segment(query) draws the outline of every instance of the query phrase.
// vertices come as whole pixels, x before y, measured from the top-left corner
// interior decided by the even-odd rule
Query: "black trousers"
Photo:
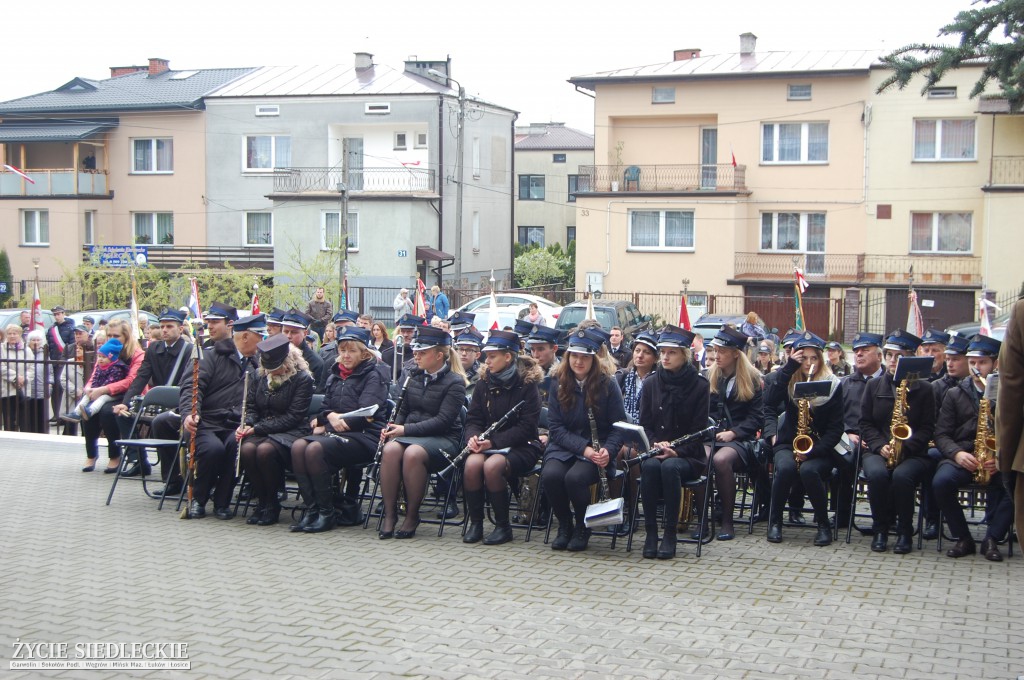
[[[87,420],[83,420],[81,424],[86,446],[87,456],[94,459],[98,456],[98,444],[101,433],[105,436],[107,442],[108,454],[109,459],[113,460],[119,458],[120,452],[114,442],[121,437],[121,431],[118,422],[120,418],[113,413],[113,407],[119,402],[115,399],[104,404],[98,413],[92,416]]]
[[[656,527],[657,507],[659,500],[664,500],[665,527],[670,532],[675,529],[680,512],[683,483],[700,478],[704,465],[700,462],[690,458],[670,457],[662,460],[651,458],[643,462],[641,468],[641,496],[646,526]]]
[[[958,489],[973,483],[973,474],[951,461],[945,461],[939,465],[932,482],[932,488],[935,500],[940,508],[952,536],[959,539],[969,537],[971,533],[958,497]],[[995,473],[986,489],[988,516],[987,538],[1002,540],[1010,529],[1013,517],[1013,501],[1004,489],[1000,473]]]
[[[934,470],[934,462],[926,456],[907,457],[894,470],[889,471],[886,466],[886,460],[880,454],[866,453],[863,457],[863,467],[868,486],[868,497],[875,531],[885,531],[896,522],[898,532],[903,535],[913,534],[913,523],[916,489]]]
[[[853,490],[852,469],[838,453],[812,457],[801,464],[798,473],[803,488],[813,508],[816,522],[824,522],[828,520],[828,485],[835,485],[837,493],[837,528],[847,523]]]
[[[237,449],[233,446],[235,430],[209,427],[199,427],[196,438],[196,473],[192,498],[204,506],[209,499],[212,490],[215,509],[229,507],[236,480],[234,472]]]
[[[578,526],[583,524],[587,507],[591,501],[591,486],[599,482],[598,467],[590,461],[576,459],[565,462],[549,458],[544,464],[541,471],[545,492],[553,511],[563,527],[573,522],[573,515]]]
[[[181,435],[181,417],[170,411],[166,411],[157,415],[150,424],[151,438],[173,440],[179,439]],[[178,449],[162,448],[158,451],[161,473],[161,478],[167,483],[181,482],[182,478],[178,461]]]

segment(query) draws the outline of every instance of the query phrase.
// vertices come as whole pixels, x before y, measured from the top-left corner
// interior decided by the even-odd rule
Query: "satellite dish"
[[[135,257],[135,261],[136,265],[141,267],[146,265],[147,261],[147,256],[143,253],[138,253]]]

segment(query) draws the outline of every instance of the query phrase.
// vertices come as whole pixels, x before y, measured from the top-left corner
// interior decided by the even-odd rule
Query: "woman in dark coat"
[[[533,358],[519,355],[519,336],[514,333],[495,330],[490,332],[482,351],[485,358],[474,390],[466,426],[467,445],[472,452],[466,459],[463,480],[469,523],[463,542],[468,543],[484,542],[487,546],[510,542],[513,536],[509,520],[509,482],[514,478],[525,475],[534,467],[542,452],[538,429],[541,406],[538,386],[544,375]],[[505,426],[485,439],[479,438],[482,433],[520,402],[524,402],[522,408]],[[484,491],[485,487],[494,512],[495,530],[483,539]]]
[[[280,508],[276,492],[284,483],[284,469],[291,467],[290,448],[295,440],[309,433],[307,416],[313,393],[314,381],[300,350],[290,344],[287,336],[279,334],[257,344],[260,351],[260,368],[254,381],[249,384],[245,399],[246,403],[245,422],[241,423],[236,431],[241,465],[258,501],[257,509],[246,523],[264,526],[278,523]]]
[[[806,332],[792,344],[792,353],[787,363],[780,369],[777,379],[771,382],[768,395],[769,403],[785,403],[785,418],[777,434],[773,448],[774,462],[774,474],[767,541],[777,543],[782,541],[782,512],[787,499],[799,479],[814,509],[817,532],[813,543],[818,546],[828,546],[833,539],[828,513],[827,494],[824,480],[830,476],[833,469],[847,464],[835,450],[844,431],[844,416],[841,382],[833,374],[823,353],[825,341],[811,332]],[[795,384],[808,381],[829,381],[829,395],[810,399],[809,435],[814,443],[807,454],[796,454],[793,450],[793,441],[798,431],[799,412],[798,401],[794,396]]]
[[[291,445],[291,456],[297,482],[306,507],[306,512],[301,521],[289,527],[294,532],[317,533],[333,529],[337,521],[330,479],[343,467],[351,471],[350,481],[357,479],[354,474],[373,459],[384,423],[387,388],[377,365],[376,358],[369,348],[369,331],[352,326],[337,329],[337,357],[330,366],[322,410],[313,421],[313,434],[296,441]],[[373,416],[341,418],[345,414],[375,405],[377,409]]]
[[[676,553],[677,526],[682,500],[682,483],[700,478],[705,473],[707,454],[702,441],[694,441],[671,447],[669,441],[705,428],[708,424],[709,402],[709,385],[693,365],[690,346],[695,334],[677,327],[667,325],[659,336],[660,364],[653,375],[645,383],[641,394],[640,421],[652,446],[662,452],[642,463],[641,472],[641,497],[645,520],[646,538],[642,554],[644,558],[672,559]],[[664,499],[664,533],[659,544],[657,518],[658,501]]]
[[[450,334],[437,328],[424,326],[417,329],[411,345],[417,368],[410,372],[404,399],[394,422],[383,431],[381,436],[389,440],[383,450],[380,474],[380,483],[384,507],[384,513],[379,538],[409,539],[414,537],[420,520],[419,509],[425,494],[430,471],[437,472],[445,468],[462,447],[462,425],[460,417],[466,396],[466,380],[458,356],[452,351]],[[399,487],[404,482],[407,505],[405,521],[402,527],[396,530]]]
[[[616,368],[608,353],[603,336],[594,329],[577,330],[570,338],[566,354],[556,373],[557,389],[550,390],[548,406],[549,438],[541,474],[546,495],[559,522],[558,534],[552,544],[554,550],[582,551],[587,548],[591,531],[584,526],[586,509],[591,500],[591,486],[599,483],[599,468],[610,469],[613,460],[608,452],[618,452],[622,445],[622,437],[612,424],[627,419],[620,390],[613,377]],[[598,441],[594,441],[590,416],[592,412]]]

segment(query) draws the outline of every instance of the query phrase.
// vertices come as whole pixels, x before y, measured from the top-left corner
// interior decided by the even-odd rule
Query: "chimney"
[[[404,71],[418,76],[426,78],[447,87],[450,86],[449,80],[451,73],[451,59],[449,56],[444,60],[438,60],[420,59],[415,55],[411,55],[404,63]]]
[[[681,61],[700,58],[701,48],[686,48],[684,49],[680,49],[674,50],[673,57],[673,61]]]
[[[147,71],[149,67],[142,65],[134,65],[132,66],[124,66],[110,67],[110,77],[113,78],[134,73]]]
[[[355,52],[355,69],[358,71],[363,71],[374,67],[373,55],[367,52]]]
[[[156,76],[169,70],[169,60],[158,58],[149,58],[148,72],[150,77]]]
[[[751,55],[755,52],[757,36],[750,32],[747,32],[740,35],[740,52],[741,56],[747,56]]]

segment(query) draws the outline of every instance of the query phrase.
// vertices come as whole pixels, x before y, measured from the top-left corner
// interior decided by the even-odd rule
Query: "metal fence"
[[[86,352],[81,359],[52,360],[47,357],[33,358],[17,350],[10,350],[5,342],[0,355],[0,429],[7,431],[31,432],[45,434],[77,434],[77,425],[50,421],[54,417],[73,410],[89,377],[88,373],[94,361],[95,352]]]

